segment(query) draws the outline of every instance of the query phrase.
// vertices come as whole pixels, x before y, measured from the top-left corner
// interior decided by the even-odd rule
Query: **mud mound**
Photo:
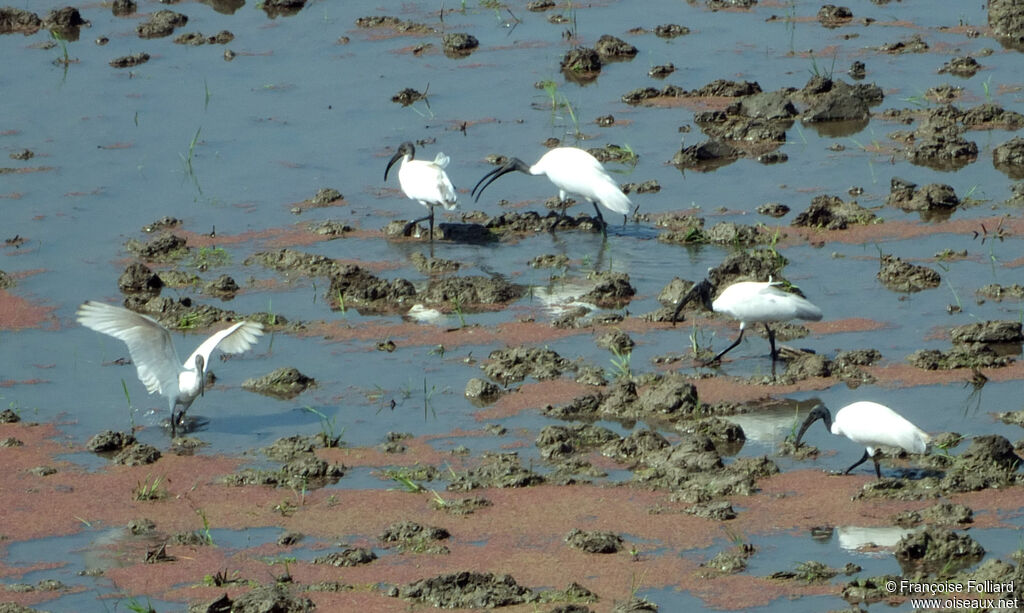
[[[926,267],[905,262],[897,257],[886,254],[881,257],[880,264],[880,269],[876,276],[890,290],[901,292],[915,292],[938,287],[941,281],[941,276],[935,271]]]
[[[415,581],[407,586],[390,590],[389,595],[432,605],[441,608],[472,608],[477,609],[516,605],[534,601],[535,597],[530,589],[521,586],[509,575],[498,575],[469,571],[463,571]]]
[[[798,227],[812,227],[833,230],[840,230],[845,229],[852,225],[862,225],[872,223],[876,218],[875,214],[860,206],[856,201],[845,202],[837,197],[824,195],[820,195],[813,198],[809,208],[797,215],[791,225]]]
[[[242,389],[281,399],[291,399],[317,383],[314,379],[303,374],[294,367],[281,367],[266,375],[245,380],[241,385]]]

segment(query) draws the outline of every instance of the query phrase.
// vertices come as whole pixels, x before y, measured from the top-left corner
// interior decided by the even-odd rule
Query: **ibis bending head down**
[[[398,172],[399,182],[402,190],[408,198],[417,201],[429,210],[427,215],[409,222],[403,229],[403,234],[408,235],[416,224],[429,219],[429,239],[432,244],[434,221],[434,207],[439,205],[450,211],[457,207],[457,194],[445,170],[451,159],[440,151],[432,162],[414,159],[415,148],[412,142],[404,142],[390,159],[385,170],[385,182],[391,167],[400,159],[401,165]]]
[[[740,343],[747,323],[763,323],[769,339],[772,359],[776,358],[778,353],[775,344],[775,333],[768,324],[796,319],[818,321],[824,316],[819,308],[801,296],[783,291],[778,287],[779,282],[763,282],[743,281],[730,284],[712,303],[711,298],[714,291],[714,285],[706,279],[692,287],[688,293],[681,298],[672,316],[673,324],[677,321],[679,313],[687,303],[697,297],[710,310],[728,315],[740,321],[739,335],[734,342],[706,363],[714,363]]]
[[[263,333],[262,325],[256,322],[240,321],[210,336],[182,363],[178,357],[168,330],[153,318],[120,307],[88,300],[77,310],[77,319],[83,326],[124,341],[127,345],[139,378],[151,394],[157,392],[168,399],[171,416],[171,436],[175,437],[178,425],[183,424],[184,415],[196,398],[204,393],[206,372],[212,352],[217,349],[230,354],[242,353],[252,347]],[[174,413],[177,406],[182,406],[180,413]]]
[[[843,474],[848,474],[852,470],[869,459],[873,460],[877,477],[882,478],[876,452],[879,447],[889,447],[900,448],[908,452],[920,454],[925,452],[930,439],[929,435],[889,407],[871,401],[858,401],[841,408],[833,418],[828,408],[823,405],[817,405],[808,415],[797,434],[795,445],[799,446],[804,434],[813,423],[820,419],[832,434],[845,436],[850,440],[865,447],[865,452],[859,460],[845,470]]]
[[[573,147],[557,147],[547,152],[534,165],[529,166],[518,158],[511,158],[504,164],[488,173],[477,183],[472,192],[476,201],[488,186],[503,175],[516,171],[531,175],[545,175],[559,190],[559,197],[562,204],[562,215],[564,218],[568,193],[578,194],[593,204],[598,219],[601,224],[602,231],[606,233],[606,226],[599,205],[615,213],[625,215],[629,213],[632,203],[595,157],[586,151]]]

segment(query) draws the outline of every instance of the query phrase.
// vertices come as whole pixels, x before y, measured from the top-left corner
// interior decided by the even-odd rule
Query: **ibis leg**
[[[411,234],[412,228],[416,226],[420,222],[428,220],[432,220],[432,215],[428,215],[423,217],[415,219],[407,223],[403,228],[402,234],[405,236],[410,236]],[[431,214],[433,211],[431,208]]]
[[[711,363],[719,361],[721,357],[734,348],[739,345],[742,340],[744,330],[741,326],[739,334],[733,343],[712,358],[712,359],[707,362]]]
[[[597,219],[600,225],[602,233],[607,238],[607,224],[603,218],[603,216],[596,202],[590,202],[594,207]]]
[[[763,323],[770,343],[771,352],[770,355],[773,361],[776,359],[778,354],[775,343],[775,332],[769,327],[767,323]]]
[[[863,456],[855,463],[845,470],[843,474],[848,474],[855,468],[863,463],[869,459],[869,455],[866,448]],[[875,462],[876,470],[879,470],[877,461]],[[879,476],[880,478],[880,471]]]

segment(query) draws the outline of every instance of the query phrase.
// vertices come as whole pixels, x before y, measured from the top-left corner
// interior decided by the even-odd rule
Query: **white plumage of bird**
[[[763,323],[769,339],[772,359],[776,358],[778,354],[775,343],[775,333],[768,324],[796,319],[815,321],[822,319],[823,313],[818,307],[802,297],[795,294],[785,292],[778,288],[779,282],[763,282],[743,281],[730,284],[712,303],[711,296],[715,287],[706,279],[695,285],[679,302],[672,318],[673,323],[677,320],[678,314],[689,301],[697,297],[711,310],[728,315],[740,321],[739,335],[734,342],[707,362],[715,362],[741,342],[747,323]]]
[[[440,205],[447,210],[454,210],[457,205],[457,194],[445,170],[450,161],[449,157],[439,152],[432,162],[415,159],[415,148],[412,142],[404,142],[390,159],[385,170],[385,182],[392,166],[401,158],[401,164],[398,173],[401,189],[408,198],[417,201],[429,210],[427,215],[409,222],[403,229],[403,234],[408,235],[416,224],[429,219],[429,239],[432,244],[434,223],[434,207]]]
[[[120,307],[88,300],[77,311],[77,321],[86,327],[126,342],[140,380],[150,394],[158,393],[168,399],[171,416],[171,429],[172,439],[176,434],[177,426],[182,423],[185,413],[197,397],[204,393],[206,373],[211,353],[216,349],[232,354],[241,353],[251,348],[263,333],[263,326],[256,322],[242,321],[217,332],[202,342],[196,350],[182,364],[174,347],[170,333],[164,326],[150,317]],[[179,405],[183,408],[176,416],[175,409]]]
[[[865,453],[859,460],[845,470],[843,474],[848,474],[855,468],[869,459],[873,460],[877,477],[882,478],[876,452],[879,447],[889,447],[900,448],[911,453],[922,454],[926,451],[930,436],[898,413],[884,405],[869,401],[858,401],[841,408],[836,414],[834,420],[828,408],[820,404],[810,412],[801,427],[795,440],[795,445],[799,446],[803,436],[812,423],[820,419],[832,434],[843,436],[856,443],[865,446]]]
[[[533,166],[527,166],[521,159],[513,158],[484,176],[473,189],[472,193],[477,201],[485,188],[505,174],[516,171],[532,175],[545,175],[558,189],[564,218],[568,193],[578,194],[593,204],[597,217],[601,224],[602,231],[606,231],[603,217],[598,204],[610,211],[624,215],[630,213],[631,201],[604,169],[600,162],[588,152],[574,147],[558,147],[546,152]]]

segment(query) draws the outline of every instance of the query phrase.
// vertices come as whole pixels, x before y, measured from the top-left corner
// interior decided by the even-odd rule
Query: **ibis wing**
[[[208,338],[189,356],[188,363],[192,365],[197,355],[202,355],[204,362],[208,364],[210,356],[214,349],[220,349],[223,353],[235,354],[244,352],[251,348],[263,334],[263,326],[257,322],[243,321],[234,324],[226,329],[219,331]]]
[[[147,316],[120,307],[87,300],[78,310],[77,319],[83,326],[121,340],[126,343],[140,379],[150,393],[157,392],[165,396],[173,397],[177,394],[178,378],[181,366],[169,332],[157,321]]]
[[[774,305],[776,309],[790,313],[787,319],[798,319],[810,321],[818,321],[822,319],[823,314],[819,307],[802,297],[795,294],[785,292],[771,284],[766,284],[761,290],[761,296]]]

